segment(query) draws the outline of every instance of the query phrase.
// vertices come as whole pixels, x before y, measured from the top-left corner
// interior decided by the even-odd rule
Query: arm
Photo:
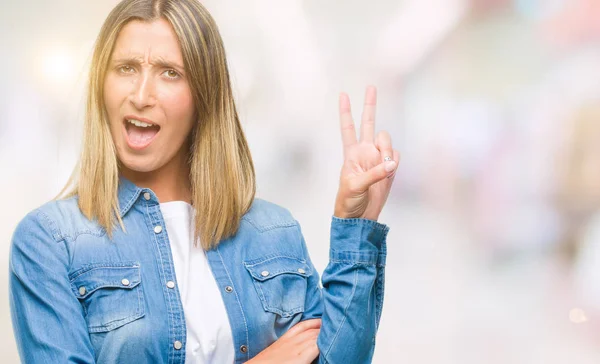
[[[386,236],[389,229],[384,225],[365,219],[342,219],[333,217],[331,228],[330,261],[322,276],[323,289],[319,289],[319,275],[315,272],[309,279],[309,290],[303,320],[321,315],[322,323],[317,343],[320,353],[318,363],[371,363],[375,344],[375,337],[379,324],[383,301],[384,270],[386,255]],[[308,262],[312,266],[307,251],[304,252]]]
[[[306,349],[301,348],[302,357],[294,355],[297,363],[307,363],[318,355],[316,363],[345,364],[370,363],[373,355],[375,338],[379,323],[383,302],[387,226],[377,223],[377,219],[388,197],[399,161],[399,152],[393,149],[390,135],[384,131],[374,136],[376,93],[375,87],[368,87],[366,95],[359,142],[356,137],[354,123],[351,116],[349,99],[345,93],[340,95],[340,118],[344,155],[344,160],[331,228],[330,261],[323,275],[323,289],[320,288],[319,276],[310,259],[301,231],[298,226],[298,238],[302,244],[305,259],[313,273],[308,277],[306,299],[302,320],[323,318],[316,344],[311,339]],[[274,362],[271,355],[265,362]],[[287,350],[288,356],[296,352]]]
[[[49,229],[53,225],[47,217],[38,210],[29,214],[19,223],[13,236],[9,259],[9,299],[13,329],[22,363],[94,363],[94,356],[82,308],[72,291],[68,277],[69,257],[64,241],[56,241],[57,232]]]
[[[319,363],[371,363],[376,335],[383,303],[384,273],[386,254],[386,239],[388,228],[376,222],[389,195],[399,161],[399,152],[392,148],[391,136],[385,130],[375,135],[376,88],[367,87],[360,129],[360,139],[357,138],[348,95],[341,93],[339,103],[340,123],[344,156],[331,230],[330,261],[323,275],[322,306],[322,326],[318,341],[320,353]],[[310,282],[309,295],[318,282]]]

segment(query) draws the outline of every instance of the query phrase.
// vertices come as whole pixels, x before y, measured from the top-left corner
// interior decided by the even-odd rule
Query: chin
[[[161,166],[157,166],[155,162],[148,160],[150,156],[138,156],[127,155],[123,156],[119,156],[119,159],[123,168],[135,172],[146,173],[151,172],[156,170]]]

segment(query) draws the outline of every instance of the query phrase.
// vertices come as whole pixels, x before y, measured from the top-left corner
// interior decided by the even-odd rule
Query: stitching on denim
[[[48,226],[46,227],[51,233],[53,237],[56,242],[60,242],[62,240],[73,241],[77,239],[80,235],[85,235],[87,234],[99,237],[106,235],[106,230],[104,228],[100,227],[96,230],[89,229],[89,228],[76,231],[73,235],[67,234],[66,232],[62,232],[58,227],[58,224],[43,211],[38,208],[37,212],[43,219]]]
[[[84,265],[79,269],[69,274],[69,278],[71,282],[77,278],[81,275],[94,270],[99,269],[105,268],[120,269],[134,269],[138,272],[138,276],[140,276],[139,271],[139,262],[135,261],[129,261],[127,262],[103,263],[93,263]]]
[[[248,350],[247,349],[246,355],[247,359],[249,359],[251,350],[251,348],[249,344],[248,329],[247,321],[237,293],[237,290],[234,285],[230,275],[226,266],[224,263],[222,255],[221,255],[219,247],[217,245],[216,251],[221,259],[221,263],[226,273],[230,283],[233,287],[233,291],[235,294],[238,305],[244,322],[246,337],[246,342]]]
[[[102,237],[102,236],[106,235],[106,230],[102,228],[97,229],[99,230],[84,229],[86,230],[79,230],[74,233],[72,235],[65,233],[59,236],[61,240],[63,239],[72,242],[74,241],[82,235],[90,235],[98,237]]]
[[[286,274],[295,276],[299,276],[306,279],[313,274],[310,272],[311,274],[306,273],[302,274],[295,269],[293,270],[288,269],[279,271],[269,271],[269,276],[265,277],[260,276],[257,272],[251,271],[248,267],[247,269],[255,281],[261,282],[265,282],[273,279],[278,276]],[[306,264],[305,267],[309,267]]]
[[[282,274],[292,274],[307,279],[312,274],[312,270],[305,260],[296,257],[277,255],[273,255],[253,260],[248,262],[257,262],[253,264],[246,262],[243,263],[253,279],[253,283],[259,292],[259,297],[263,306],[264,310],[278,314],[283,317],[287,317],[305,310],[303,305],[295,307],[285,311],[270,305],[262,288],[262,286],[266,280],[270,280]],[[301,274],[295,269],[291,270],[291,269],[281,271],[277,271],[277,273],[273,273],[268,279],[261,279],[255,275],[251,268],[279,258],[288,258],[301,263],[307,268],[305,274]]]
[[[115,329],[144,316],[145,314],[145,310],[142,304],[143,296],[143,287],[138,284],[134,287],[137,292],[137,306],[134,314],[124,317],[126,318],[117,319],[104,323],[100,325],[88,325],[88,332],[99,332],[110,331]],[[85,305],[81,305],[84,307],[84,311],[87,315],[88,313]],[[86,295],[85,299],[86,298],[90,295]]]
[[[44,226],[51,234],[53,238],[57,243],[63,240],[70,241],[74,241],[81,235],[91,235],[99,237],[106,235],[106,231],[104,228],[100,227],[96,230],[89,229],[89,228],[76,231],[72,234],[70,234],[63,232],[58,228],[58,224],[51,218],[42,210],[38,208],[36,211],[35,215],[41,216],[43,222],[39,220]]]
[[[300,312],[304,312],[304,306],[298,306],[285,311],[282,310],[275,307],[266,305],[264,308],[266,311],[275,313],[281,316],[282,317],[289,317]]]
[[[305,265],[308,265],[306,261],[306,260],[294,256],[278,255],[267,255],[267,256],[252,260],[244,261],[244,265],[248,267],[253,267],[257,265],[260,265],[275,259],[282,258],[291,259],[299,262]]]
[[[86,317],[87,319],[88,312],[87,307],[84,303],[83,305],[83,302],[80,302],[81,307],[83,308],[84,314]]]
[[[143,285],[138,285],[138,314],[141,314],[139,315],[144,316],[145,314],[145,303],[143,295]],[[141,281],[141,276],[140,278],[140,283]]]
[[[57,226],[55,222],[44,212],[40,209],[37,209],[35,215],[37,219],[37,221],[43,224],[48,226],[44,226],[51,234],[53,238],[57,243],[61,241],[62,240],[60,231]],[[44,223],[38,218],[37,217],[41,216],[44,221]]]
[[[259,297],[263,305],[264,310],[268,310],[269,306],[259,281],[253,280],[254,285],[259,291]]]
[[[386,225],[375,221],[362,218],[340,218],[333,216],[332,221],[347,225],[368,226],[382,231],[387,233],[390,228]]]
[[[262,286],[266,282],[254,279],[253,282],[255,286],[260,291],[259,296],[263,305],[264,310],[267,311],[276,313],[283,317],[289,317],[286,315],[292,315],[296,313],[304,311],[304,306],[303,304],[299,306],[285,310],[280,309],[276,307],[270,305],[262,288]],[[302,276],[302,278],[307,279],[306,277]]]
[[[138,281],[127,286],[123,286],[120,282],[116,283],[115,282],[101,283],[87,287],[86,285],[86,294],[82,296],[78,295],[78,299],[85,299],[94,292],[99,289],[106,288],[118,288],[126,290],[132,290],[142,282]],[[75,282],[71,282],[71,287],[73,292],[77,293],[78,291],[75,286]]]
[[[178,326],[174,325],[176,324],[175,316],[176,314],[181,317],[182,328],[186,331],[187,329],[183,315],[183,308],[178,285],[173,289],[167,289],[167,295],[172,292],[176,299],[169,299],[168,301],[171,309],[173,320],[172,319],[174,332],[178,332]],[[163,233],[165,234],[159,234],[166,250],[168,267],[173,276],[173,280],[177,282],[177,280],[170,244],[166,223],[163,218],[160,226],[164,226]],[[177,351],[172,349],[174,361],[176,357],[177,357],[185,354],[185,350],[181,351]],[[185,332],[178,338],[185,346],[187,344]],[[167,286],[163,284],[163,288]],[[162,218],[162,211],[161,216]]]
[[[286,228],[293,227],[297,225],[297,221],[284,222],[276,224],[268,225],[261,226],[259,225],[249,217],[245,214],[242,218],[242,220],[246,221],[258,231],[261,233],[272,230],[280,228]]]
[[[107,328],[115,324],[116,322],[117,326],[121,321],[124,321],[137,316],[137,313],[133,314],[132,314],[123,318],[115,319],[107,322],[100,325],[95,325],[90,327],[93,328],[99,328],[103,327]]]
[[[163,279],[167,277],[166,276],[162,262],[163,260],[159,242],[156,234],[154,234],[151,239],[154,241],[154,247],[158,254],[158,265],[161,273],[160,275]],[[161,286],[166,299],[168,308],[166,313],[170,316],[169,333],[171,337],[173,333],[172,326],[173,319],[170,308],[170,300],[168,294],[167,288],[163,283],[161,278]],[[145,219],[148,229],[152,232],[153,225],[152,216],[149,210],[148,204],[145,204],[146,210],[146,215],[149,219]],[[169,362],[173,361],[174,354],[171,345],[169,348]]]
[[[113,330],[142,317],[143,317],[143,314],[133,314],[124,318],[110,321],[110,322],[100,325],[96,325],[92,326],[88,325],[88,331],[92,333],[104,332]]]
[[[61,237],[60,231],[57,226],[55,222],[48,216],[39,208],[36,211],[34,216],[39,223],[46,229],[50,232],[52,237],[55,241],[57,243],[63,242],[67,258],[68,264],[67,271],[70,271],[72,262],[72,259],[68,249],[66,241]],[[44,224],[39,218],[40,215],[47,224],[51,225],[50,228],[46,226],[43,226]]]
[[[326,358],[333,346],[333,345],[337,339],[342,328],[345,323],[347,316],[347,311],[354,297],[356,290],[358,278],[358,270],[354,270],[354,277],[353,288],[348,300],[348,301],[344,309],[343,318],[334,337],[331,342],[329,347],[326,351],[325,356]]]
[[[385,269],[377,269],[377,280],[376,284],[377,286],[376,309],[377,313],[376,330],[377,331],[379,327],[382,312],[383,302],[385,290]]]
[[[360,262],[348,260],[338,259],[330,259],[330,262],[333,263],[342,263],[350,265],[363,266],[373,267],[377,265],[374,264],[369,262]]]
[[[332,250],[330,253],[330,262],[337,262],[344,263],[361,265],[376,266],[379,260],[377,256],[381,253],[373,252],[347,251],[340,251]]]
[[[135,190],[130,198],[120,212],[121,217],[123,217],[129,210],[133,205],[139,196],[141,190],[140,188],[136,186],[136,190]]]
[[[381,252],[378,254],[377,265],[379,267],[384,267],[386,266],[386,262],[387,254],[386,252]]]

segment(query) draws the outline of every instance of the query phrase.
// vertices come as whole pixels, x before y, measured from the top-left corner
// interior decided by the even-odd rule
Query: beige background
[[[593,363],[600,362],[600,267],[600,218],[598,214],[600,122],[598,117],[600,46],[599,9],[595,0],[474,0],[334,0],[262,0],[204,1],[218,22],[227,48],[241,116],[258,169],[259,196],[289,208],[301,223],[314,262],[321,271],[327,263],[329,219],[333,208],[341,157],[337,115],[337,94],[343,90],[350,93],[355,115],[359,119],[364,86],[375,83],[379,89],[378,127],[389,131],[404,160],[381,221],[390,225],[386,297],[374,363],[470,364]],[[0,111],[0,188],[3,192],[0,214],[0,241],[5,253],[0,265],[0,351],[3,364],[19,362],[10,322],[7,292],[8,253],[11,235],[18,221],[28,212],[53,197],[65,183],[76,161],[81,133],[85,78],[94,38],[115,1],[36,0],[2,1],[0,7]]]

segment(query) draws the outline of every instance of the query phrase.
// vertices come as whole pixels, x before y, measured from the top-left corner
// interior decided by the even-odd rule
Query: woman
[[[20,222],[13,237],[10,259],[10,302],[14,330],[23,363],[294,363],[367,363],[372,359],[375,336],[382,308],[387,227],[376,222],[389,192],[399,157],[386,132],[374,136],[375,88],[368,88],[358,142],[347,95],[340,96],[341,127],[345,158],[332,221],[330,262],[319,285],[319,276],[311,262],[298,224],[287,210],[255,197],[255,175],[251,158],[234,104],[222,41],[214,21],[197,0],[123,0],[108,16],[97,39],[91,68],[82,156],[69,193],[32,211]]]

